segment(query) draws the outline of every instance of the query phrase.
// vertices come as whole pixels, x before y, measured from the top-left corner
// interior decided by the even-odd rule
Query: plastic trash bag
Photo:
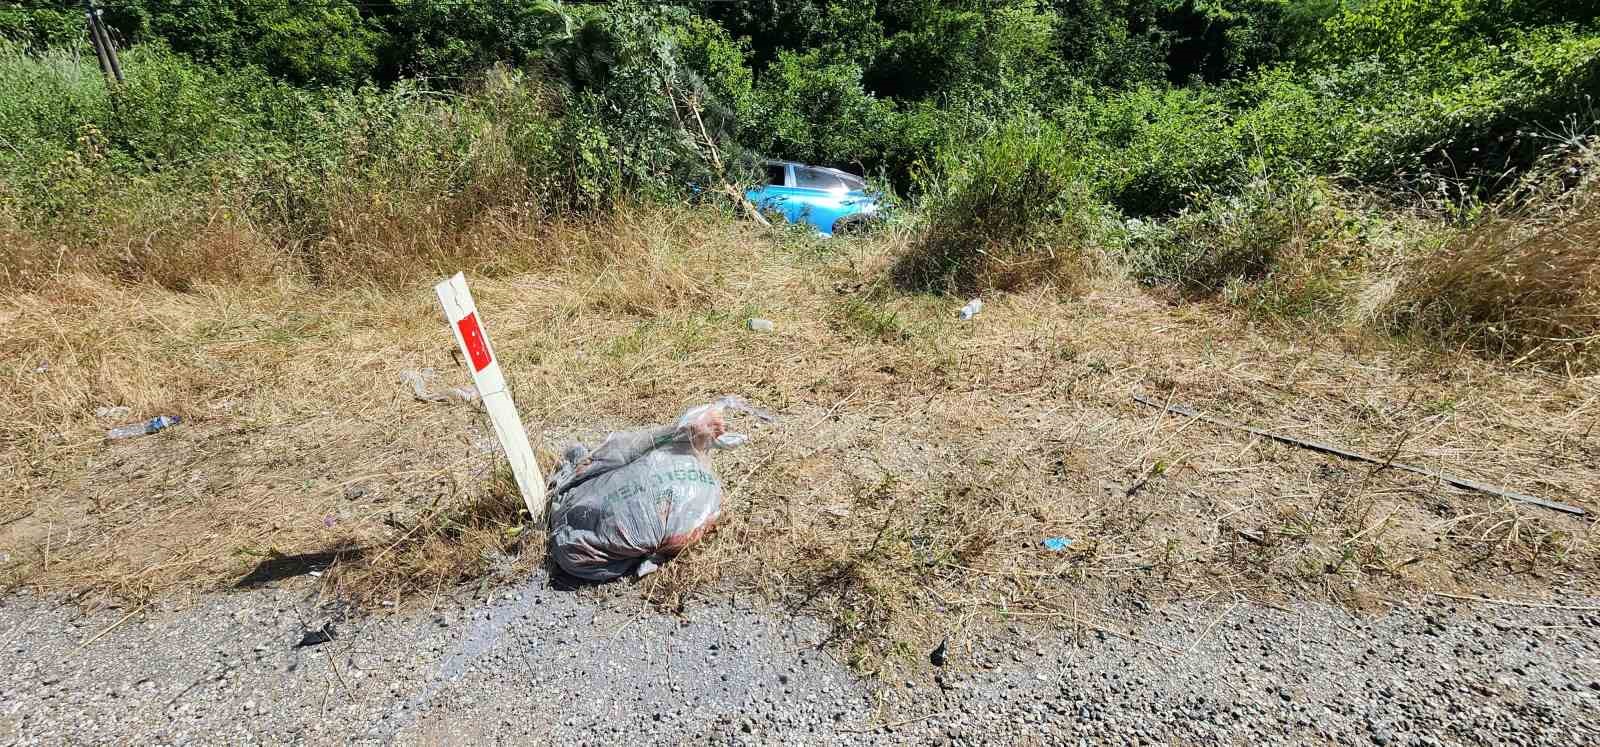
[[[738,447],[749,439],[744,435],[727,432],[725,413],[730,410],[744,412],[770,422],[771,417],[732,396],[689,409],[672,425],[611,433],[593,453],[581,444],[570,445],[547,482],[552,502],[550,548],[561,569],[582,579],[605,581],[636,571],[641,577],[706,534],[720,518],[723,490],[711,466],[710,451]]]

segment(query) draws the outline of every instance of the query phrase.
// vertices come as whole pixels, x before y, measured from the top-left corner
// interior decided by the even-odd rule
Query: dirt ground
[[[1594,516],[1569,516],[1369,464],[1346,461],[1139,405],[1134,394],[1600,511],[1600,380],[1514,368],[1350,330],[1260,323],[1218,304],[1176,303],[1121,281],[1099,281],[1078,295],[1045,290],[989,298],[974,321],[956,320],[963,299],[897,292],[877,283],[896,239],[775,241],[749,227],[674,215],[620,221],[603,242],[563,234],[506,250],[548,252],[548,269],[505,277],[468,277],[530,433],[549,457],[566,442],[664,420],[721,394],[738,394],[778,415],[776,424],[747,423],[752,443],[717,460],[729,496],[720,529],[639,587],[669,611],[713,593],[791,599],[834,626],[835,644],[861,672],[912,657],[945,633],[1009,616],[1073,617],[1076,600],[1112,592],[1164,602],[1228,592],[1266,601],[1314,597],[1366,608],[1416,592],[1527,598],[1597,592]],[[317,571],[326,596],[403,604],[461,583],[495,585],[544,562],[538,531],[520,524],[482,414],[468,405],[416,401],[400,374],[430,368],[439,387],[468,384],[430,287],[311,289],[289,282],[169,290],[74,275],[44,292],[7,294],[0,315],[0,582],[70,595],[87,605],[189,596]],[[107,443],[105,427],[162,414],[182,415],[184,424],[157,435]],[[774,333],[748,331],[751,316],[774,320]],[[1050,536],[1072,541],[1063,553],[1040,546]],[[100,418],[96,409],[116,406],[129,414]]]

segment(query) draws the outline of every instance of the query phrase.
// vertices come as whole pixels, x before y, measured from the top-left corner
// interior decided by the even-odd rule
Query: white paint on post
[[[462,273],[457,274],[438,284],[435,289],[458,345],[465,354],[477,389],[514,474],[520,492],[535,525],[543,519],[545,501],[544,482],[528,439],[484,327]]]

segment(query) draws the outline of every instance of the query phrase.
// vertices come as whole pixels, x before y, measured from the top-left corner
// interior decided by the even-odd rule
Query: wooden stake
[[[98,15],[92,4],[92,0],[84,0],[84,8],[89,36],[97,57],[103,75],[108,82],[117,79],[110,62],[108,51],[103,44],[99,28]]]

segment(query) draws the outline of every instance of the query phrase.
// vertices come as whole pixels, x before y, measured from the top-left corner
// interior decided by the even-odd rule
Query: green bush
[[[1184,207],[1196,195],[1220,185],[1246,183],[1247,163],[1258,162],[1270,170],[1303,170],[1455,201],[1485,197],[1509,183],[1504,176],[1529,168],[1539,151],[1543,134],[1593,121],[1592,91],[1600,90],[1600,32],[1563,25],[1504,32],[1502,45],[1474,43],[1440,57],[1395,53],[1384,59],[1362,59],[1307,71],[1288,67],[1273,68],[1222,85],[1173,88],[1146,85],[1101,97],[1086,97],[1055,112],[1059,119],[1085,123],[1088,160],[1098,194],[1136,217],[1168,215]]]
[[[1024,119],[1005,123],[974,144],[950,143],[942,149],[931,170],[921,178],[925,214],[917,238],[893,270],[903,286],[940,291],[1018,288],[1043,282],[1071,288],[1091,271],[1090,251],[1092,238],[1104,214],[1092,197],[1068,133],[1053,125]]]
[[[783,52],[766,72],[756,87],[751,119],[744,129],[744,139],[760,152],[809,162],[840,164],[875,161],[874,154],[880,150],[879,139],[890,119],[891,108],[862,89],[862,70],[852,63],[828,62],[819,52],[799,53]]]
[[[395,215],[421,205],[438,231],[454,230],[507,205],[542,216],[606,210],[628,199],[679,199],[738,178],[758,157],[786,157],[876,173],[921,211],[922,237],[900,268],[926,287],[1009,286],[1082,275],[1087,243],[1109,240],[1113,212],[1142,219],[1133,243],[1141,278],[1209,294],[1256,287],[1283,261],[1239,244],[1247,233],[1276,246],[1293,204],[1269,211],[1261,199],[1297,199],[1308,177],[1468,214],[1529,167],[1547,140],[1578,138],[1594,128],[1593,91],[1600,90],[1600,3],[1545,0],[1305,0],[1086,0],[1067,6],[1035,0],[832,3],[720,4],[703,12],[631,2],[600,7],[484,0],[416,0],[380,7],[342,1],[314,8],[133,0],[107,8],[107,18],[132,45],[123,50],[128,82],[112,91],[98,77],[73,12],[16,8],[0,0],[0,195],[8,227],[90,241],[157,214],[181,223],[174,204],[244,214],[288,247],[338,240],[360,200],[375,198]],[[1259,173],[1298,175],[1286,181],[1256,179]]]
[[[295,83],[352,87],[367,81],[376,70],[379,50],[384,38],[369,16],[362,16],[361,3],[336,0],[317,4],[279,3],[238,3],[221,0],[197,0],[179,3],[168,0],[134,0],[110,5],[103,14],[108,24],[132,41],[161,43],[193,59],[227,68],[257,67],[272,75]]]
[[[188,282],[164,246],[184,244],[188,226],[245,220],[254,232],[299,258],[314,278],[335,267],[358,269],[362,253],[333,257],[320,255],[322,244],[361,245],[377,230],[397,231],[434,243],[503,205],[556,211],[569,208],[575,175],[563,167],[551,95],[539,80],[507,70],[488,77],[468,96],[442,95],[412,84],[315,94],[279,83],[250,68],[226,75],[155,46],[128,49],[128,82],[112,91],[93,69],[71,64],[61,52],[29,56],[13,45],[0,47],[0,142],[17,145],[0,148],[0,209],[9,225],[45,240],[82,244],[85,257],[141,236],[126,260],[104,257],[116,271],[138,277],[159,263],[161,281],[181,287]],[[214,267],[192,262],[193,272],[214,272]]]
[[[44,8],[8,3],[0,3],[0,39],[17,43],[30,50],[39,51],[87,43],[84,18],[81,8]]]
[[[379,48],[379,80],[389,81],[405,77],[423,77],[456,84],[477,77],[496,65],[523,66],[539,58],[550,42],[566,30],[569,20],[555,0],[518,1],[514,0],[410,0],[390,8],[379,6],[368,11],[375,14],[372,25],[382,30],[383,38]]]
[[[375,250],[369,237],[387,231],[403,243],[440,247],[497,209],[544,216],[607,209],[623,200],[682,196],[690,185],[715,183],[718,149],[730,160],[737,154],[729,136],[740,106],[748,107],[750,83],[740,48],[718,29],[676,10],[620,16],[593,14],[549,45],[550,69],[491,68],[454,92],[439,91],[417,80],[389,86],[312,90],[289,85],[253,65],[225,71],[151,43],[124,50],[127,82],[110,87],[80,56],[62,52],[28,53],[20,44],[0,41],[0,143],[0,209],[11,227],[88,245],[113,243],[140,232],[168,237],[182,225],[225,215],[247,220],[319,279],[340,268],[366,274],[395,264]],[[166,263],[162,281],[183,286],[182,268]],[[347,256],[328,256],[326,246],[370,246]],[[581,70],[585,75],[552,77],[552,71]]]
[[[1105,100],[1085,102],[1084,108],[1067,115],[1084,121],[1091,176],[1097,191],[1119,209],[1138,216],[1169,214],[1181,208],[1190,197],[1210,185],[1227,183],[1243,171],[1246,159],[1236,131],[1228,125],[1232,115],[1224,100],[1209,89],[1167,89],[1145,86]]]
[[[1130,274],[1145,284],[1173,287],[1189,297],[1226,296],[1229,300],[1270,316],[1336,316],[1348,294],[1348,286],[1360,257],[1348,235],[1331,189],[1318,179],[1297,176],[1274,178],[1259,174],[1237,190],[1208,190],[1188,209],[1167,223],[1148,227],[1134,225],[1127,258]]]

